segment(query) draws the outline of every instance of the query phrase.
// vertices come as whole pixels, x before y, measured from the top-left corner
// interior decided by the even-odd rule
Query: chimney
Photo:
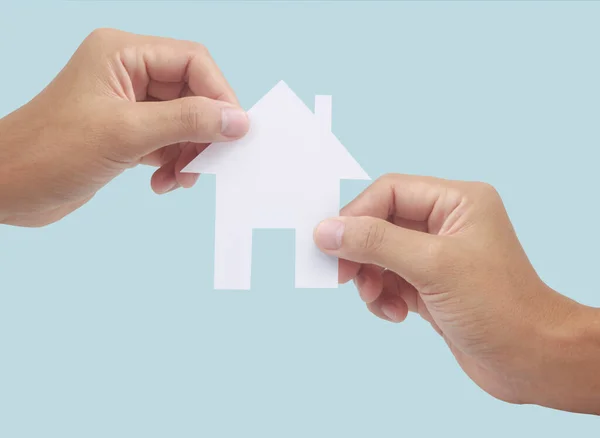
[[[332,119],[332,96],[328,95],[316,95],[315,98],[315,115],[318,121],[327,131],[331,131]]]

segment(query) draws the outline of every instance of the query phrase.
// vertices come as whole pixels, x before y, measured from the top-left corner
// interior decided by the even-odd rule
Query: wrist
[[[40,173],[35,168],[42,168],[46,163],[36,167],[36,162],[38,162],[48,148],[40,146],[39,140],[43,131],[42,121],[35,114],[31,114],[29,106],[25,105],[0,119],[0,224],[6,224],[11,222],[12,218],[27,212],[31,208],[29,202],[34,192],[30,188],[41,185],[36,182],[36,178]],[[40,209],[39,204],[32,208]]]
[[[8,148],[12,139],[10,138],[11,130],[7,119],[11,116],[9,115],[2,118],[0,118],[0,224],[4,224],[6,218],[9,214],[8,196],[6,192],[10,184],[10,170],[7,165],[10,161],[10,156],[11,152]]]
[[[14,112],[0,119],[0,224],[5,224],[6,221],[13,213],[15,202],[15,197],[18,196],[18,186],[15,188],[14,177],[15,157],[22,146],[19,138],[15,138],[15,131],[14,122],[15,114]]]
[[[531,396],[526,398],[535,404],[567,411],[600,415],[600,309],[584,306],[550,290],[556,299],[546,311],[539,328],[539,343],[532,378]]]

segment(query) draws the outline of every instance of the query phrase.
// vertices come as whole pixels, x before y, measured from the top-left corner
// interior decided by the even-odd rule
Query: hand
[[[598,310],[583,306],[555,292],[541,281],[523,251],[497,192],[490,185],[390,174],[380,179],[342,210],[341,217],[324,221],[315,229],[315,241],[324,252],[340,257],[340,283],[354,279],[360,294],[372,313],[388,321],[399,322],[404,320],[408,311],[416,312],[443,337],[462,369],[483,389],[497,398],[514,403],[531,403],[580,412],[600,413],[600,319]]]
[[[0,121],[0,222],[26,226],[39,226],[54,222],[84,204],[102,187],[126,169],[141,163],[160,167],[152,176],[151,185],[155,192],[164,193],[179,187],[191,187],[198,175],[180,173],[181,169],[211,142],[235,139],[244,135],[248,128],[248,120],[230,87],[205,48],[197,43],[129,34],[114,30],[96,30],[86,39],[54,81],[30,102]]]

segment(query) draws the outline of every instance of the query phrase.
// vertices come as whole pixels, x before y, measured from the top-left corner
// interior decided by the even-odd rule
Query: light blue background
[[[368,314],[351,285],[335,290],[293,290],[293,232],[257,233],[252,292],[216,292],[212,290],[214,178],[204,177],[195,189],[157,197],[149,189],[150,168],[140,168],[119,177],[86,206],[60,223],[41,229],[0,228],[0,437],[312,437],[443,436],[479,437],[597,435],[599,419],[534,407],[505,405],[482,392],[464,376],[437,335],[413,314],[403,326],[385,323]],[[282,78],[309,104],[317,93],[334,95],[333,129],[370,175],[398,172],[491,182],[500,190],[523,244],[540,274],[551,286],[586,304],[600,306],[598,281],[598,149],[600,137],[600,3],[487,2],[483,3],[330,2],[326,3],[213,2],[201,3],[100,3],[3,4],[0,13],[1,85],[0,114],[6,114],[31,98],[54,77],[83,39],[96,26],[200,41],[208,46],[246,107]],[[366,186],[361,182],[343,182],[344,204]]]

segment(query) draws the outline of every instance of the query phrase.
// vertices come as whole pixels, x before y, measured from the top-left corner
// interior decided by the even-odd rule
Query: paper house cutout
[[[370,178],[331,131],[332,96],[316,96],[314,114],[304,103],[282,80],[249,110],[250,130],[242,139],[231,142],[213,143],[186,167],[182,172],[216,174],[216,205],[214,289],[251,289],[252,230],[262,228],[282,228],[295,230],[295,287],[300,288],[335,288],[338,284],[338,263],[336,258],[325,255],[316,248],[313,239],[313,228],[324,218],[339,215],[340,179],[370,180]]]

